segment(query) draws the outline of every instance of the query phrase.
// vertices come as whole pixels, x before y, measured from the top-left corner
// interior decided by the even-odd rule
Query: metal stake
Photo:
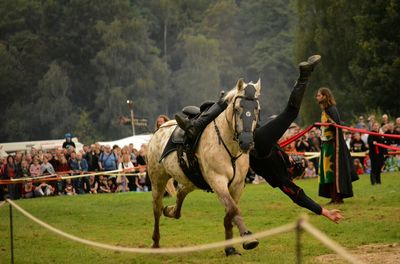
[[[13,219],[12,206],[10,203],[9,207],[10,223],[10,239],[11,255],[11,264],[14,264],[14,248],[13,237],[14,239],[13,234]]]
[[[301,264],[301,230],[301,222],[305,219],[300,218],[298,221],[296,228],[296,256],[297,264]]]

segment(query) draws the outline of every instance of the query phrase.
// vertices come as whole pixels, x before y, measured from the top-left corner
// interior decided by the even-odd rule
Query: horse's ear
[[[257,82],[254,86],[255,86],[257,91],[256,93],[256,97],[258,97],[260,95],[261,91],[261,79],[259,78]]]
[[[237,82],[236,86],[239,91],[243,89],[244,87],[244,83],[245,85],[244,80],[243,78],[240,78]]]

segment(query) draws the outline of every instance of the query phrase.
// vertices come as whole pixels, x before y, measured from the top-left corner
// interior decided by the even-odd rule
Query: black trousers
[[[272,120],[266,124],[256,129],[254,138],[255,146],[256,151],[258,156],[263,157],[268,156],[275,145],[276,145],[278,141],[283,135],[292,123],[297,117],[299,112],[299,109],[289,105],[284,109],[285,110]]]
[[[372,185],[379,184],[381,184],[381,173],[382,167],[384,163],[384,158],[382,157],[376,157],[372,156],[370,157],[371,161],[371,169],[370,180]]]

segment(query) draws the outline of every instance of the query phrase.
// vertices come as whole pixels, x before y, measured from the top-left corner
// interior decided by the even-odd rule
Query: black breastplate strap
[[[243,154],[242,152],[237,156],[236,157],[232,155],[230,151],[223,140],[220,133],[219,129],[216,124],[215,119],[214,122],[214,126],[219,140],[219,144],[221,144],[222,143],[225,149],[228,153],[231,159],[231,162],[233,170],[233,176],[231,180],[229,181],[228,186],[229,187],[233,181],[235,177],[236,173],[236,160]]]

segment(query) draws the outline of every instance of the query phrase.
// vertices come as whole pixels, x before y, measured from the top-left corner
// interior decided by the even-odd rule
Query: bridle
[[[237,142],[240,146],[242,140],[241,136],[244,132],[250,141],[253,142],[253,135],[252,126],[255,119],[258,123],[260,113],[259,109],[259,102],[257,97],[255,97],[256,89],[252,84],[246,85],[244,96],[236,96],[233,103],[232,119],[230,119],[234,121],[234,136],[233,140]],[[241,157],[243,153],[242,151],[236,156],[233,155],[225,143],[222,137],[218,127],[214,119],[214,126],[218,137],[219,143],[223,145],[230,157],[233,170],[233,178],[228,182],[228,188],[235,178],[236,172],[236,160]],[[243,109],[241,114],[239,117],[240,111],[235,107],[238,99],[240,99],[239,106]],[[238,120],[242,120],[243,124],[242,126],[243,128],[241,132],[239,132]],[[225,118],[229,125],[230,122],[227,117],[227,111],[225,111]]]
[[[242,133],[253,133],[252,129],[254,121],[258,122],[260,114],[259,107],[259,99],[255,96],[256,88],[251,84],[246,86],[244,96],[240,95],[235,97],[233,104],[232,119],[230,119],[234,121],[234,140],[240,144],[240,137]],[[239,105],[242,110],[241,115],[239,109],[235,107],[239,98],[240,100]],[[239,122],[242,121],[242,131],[239,131]]]

